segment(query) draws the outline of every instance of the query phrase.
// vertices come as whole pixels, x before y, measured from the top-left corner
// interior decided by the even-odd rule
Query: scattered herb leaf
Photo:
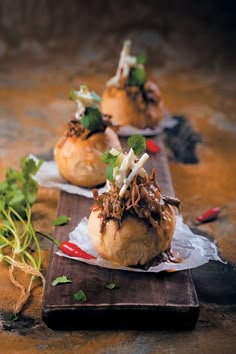
[[[59,216],[53,221],[53,225],[58,226],[67,224],[71,219],[72,218],[65,215],[61,215]]]
[[[119,288],[115,282],[109,282],[111,283],[106,283],[105,286],[105,288],[111,290],[117,288]]]
[[[99,130],[103,126],[102,115],[100,111],[97,108],[87,107],[84,115],[81,119],[81,123],[84,128],[89,130],[91,131],[95,131]]]
[[[134,152],[137,156],[142,154],[146,149],[146,139],[141,135],[133,135],[128,138],[128,146],[134,150]]]
[[[75,300],[79,302],[83,302],[87,301],[87,297],[83,290],[79,290],[78,292],[74,294],[74,296]]]
[[[58,277],[51,282],[51,285],[54,286],[58,285],[59,284],[72,283],[72,281],[71,280],[66,277],[68,276],[60,276],[62,277]]]

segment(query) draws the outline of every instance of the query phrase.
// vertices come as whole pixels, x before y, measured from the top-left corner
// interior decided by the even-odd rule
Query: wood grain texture
[[[52,248],[42,309],[43,320],[50,327],[56,329],[70,329],[135,328],[182,328],[189,329],[195,326],[199,314],[199,305],[190,270],[173,273],[140,273],[106,269],[61,257],[56,255],[56,245]],[[70,231],[74,229],[83,216],[89,216],[92,200],[87,198],[62,192],[58,206],[57,215],[65,214],[72,217],[71,222],[63,226],[56,227],[54,237],[59,240],[66,240]],[[156,166],[158,173],[158,180],[164,194],[174,196],[174,191],[161,135],[154,138],[162,148],[161,153],[150,157],[147,166],[147,171]],[[52,287],[51,283],[55,278],[65,274],[73,283]],[[77,302],[73,295],[81,289],[87,294],[87,301],[83,303]],[[108,282],[114,282],[120,286],[116,289],[108,290],[103,286]],[[122,146],[126,145],[124,138]]]

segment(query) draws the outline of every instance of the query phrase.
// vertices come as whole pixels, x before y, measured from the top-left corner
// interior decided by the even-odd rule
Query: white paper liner
[[[37,181],[39,185],[48,188],[56,188],[67,192],[71,194],[75,194],[83,196],[89,198],[93,198],[93,194],[91,189],[79,187],[69,183],[64,179],[61,176],[59,172],[55,161],[54,160],[50,161],[44,161],[38,172],[34,177],[36,181]],[[98,189],[99,194],[103,193],[103,192],[107,191],[107,187],[106,185],[103,187]],[[34,159],[36,162],[40,160],[35,156],[31,154],[28,156],[33,159]]]
[[[140,134],[144,136],[153,136],[161,133],[166,128],[170,128],[174,127],[177,123],[177,120],[169,114],[167,110],[166,110],[162,119],[155,128],[151,129],[151,128],[140,129],[129,125],[127,125],[120,127],[118,131],[118,135],[122,137],[128,137],[135,134]]]
[[[202,236],[193,233],[187,225],[183,223],[182,216],[176,216],[176,227],[173,238],[171,248],[176,257],[180,257],[183,260],[179,263],[172,262],[168,260],[161,263],[156,266],[151,267],[147,270],[136,268],[122,266],[103,259],[97,252],[90,241],[87,224],[89,222],[85,216],[76,227],[69,235],[69,240],[79,246],[81,249],[98,258],[95,260],[88,260],[81,258],[77,258],[68,256],[60,251],[56,251],[57,255],[62,256],[105,268],[116,269],[137,272],[153,272],[157,273],[163,271],[178,271],[188,269],[195,268],[209,262],[209,260],[219,261],[225,263],[218,255],[217,247],[213,242]]]

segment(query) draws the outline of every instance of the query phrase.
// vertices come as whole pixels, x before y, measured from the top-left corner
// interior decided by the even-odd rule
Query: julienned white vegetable
[[[136,175],[144,176],[147,174],[143,166],[150,156],[146,153],[144,153],[140,159],[136,162],[134,161],[137,157],[134,153],[132,147],[127,155],[123,154],[116,150],[117,149],[112,149],[110,152],[112,155],[117,156],[119,155],[120,162],[120,166],[116,166],[113,171],[113,177],[114,181],[118,188],[120,188],[119,196],[122,197],[135,176]],[[129,170],[130,172],[128,176],[128,174]]]
[[[86,85],[81,85],[79,90],[78,91],[74,90],[73,95],[74,93],[74,98],[77,103],[78,107],[76,114],[76,119],[78,119],[79,120],[83,115],[84,114],[87,107],[98,108],[99,103],[101,99],[100,98],[96,93],[92,91],[92,92],[89,91]]]
[[[131,68],[138,67],[142,67],[143,69],[143,64],[138,64],[137,61],[136,57],[130,55],[131,47],[131,41],[129,40],[125,40],[127,41],[124,41],[123,47],[121,52],[117,70],[115,76],[110,79],[106,84],[108,86],[113,86],[113,85],[118,87],[122,78],[124,79],[128,78],[129,74]]]

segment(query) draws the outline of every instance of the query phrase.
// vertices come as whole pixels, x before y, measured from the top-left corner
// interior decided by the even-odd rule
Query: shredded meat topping
[[[160,91],[157,85],[154,83],[150,81],[146,81],[141,87],[135,86],[125,86],[125,91],[126,89],[127,94],[133,101],[139,112],[142,112],[146,114],[150,121],[150,123],[154,120],[156,116],[158,111],[158,107],[160,104],[161,100],[161,96]]]
[[[122,198],[119,195],[119,189],[114,183],[110,183],[111,187],[109,191],[99,195],[96,189],[93,190],[94,201],[93,210],[99,210],[98,216],[101,220],[101,231],[103,230],[110,218],[117,220],[120,226],[124,216],[129,214],[147,221],[150,225],[156,229],[164,216],[163,211],[165,205],[169,204],[179,208],[180,204],[179,199],[172,197],[162,196],[160,188],[157,181],[157,172],[153,168],[151,174],[144,177],[136,176]]]

